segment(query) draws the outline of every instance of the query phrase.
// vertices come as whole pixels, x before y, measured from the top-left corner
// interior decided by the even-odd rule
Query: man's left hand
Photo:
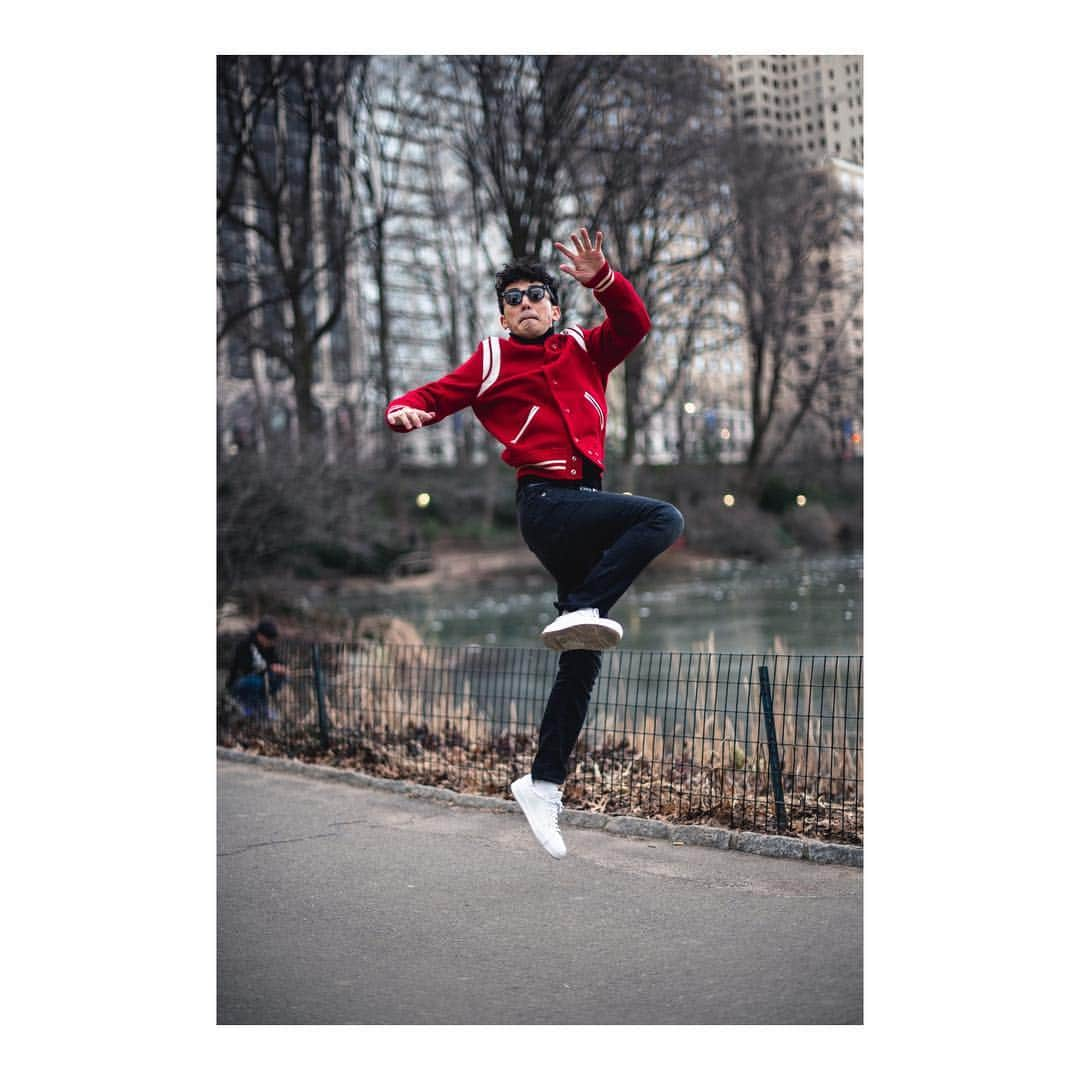
[[[566,273],[582,284],[594,278],[603,267],[605,260],[601,247],[603,239],[603,232],[597,229],[595,242],[590,240],[587,226],[570,235],[575,251],[556,241],[553,246],[570,260],[570,264],[561,264],[559,269]]]

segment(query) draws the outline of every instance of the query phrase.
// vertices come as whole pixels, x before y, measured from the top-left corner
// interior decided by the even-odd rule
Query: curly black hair
[[[518,259],[507,264],[495,275],[495,288],[501,313],[504,307],[502,297],[504,290],[515,281],[539,282],[546,286],[550,293],[553,305],[558,305],[558,282],[541,262],[524,259]]]

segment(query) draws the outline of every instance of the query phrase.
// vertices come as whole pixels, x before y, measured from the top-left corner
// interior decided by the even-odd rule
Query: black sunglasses
[[[502,301],[511,306],[518,306],[521,302],[526,295],[530,301],[536,303],[544,299],[549,292],[548,287],[541,285],[531,285],[525,290],[514,288],[502,292]]]

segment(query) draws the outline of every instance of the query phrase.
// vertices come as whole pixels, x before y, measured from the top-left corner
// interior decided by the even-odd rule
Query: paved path
[[[480,810],[218,761],[218,1021],[222,1024],[852,1024],[862,1023],[862,870],[567,829],[568,858],[554,861],[536,845],[521,814]]]

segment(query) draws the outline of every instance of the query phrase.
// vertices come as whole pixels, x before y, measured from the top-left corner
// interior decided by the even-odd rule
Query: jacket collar
[[[510,339],[517,343],[524,345],[543,345],[549,337],[555,334],[554,326],[543,335],[537,338],[527,338],[510,333],[509,335]]]

